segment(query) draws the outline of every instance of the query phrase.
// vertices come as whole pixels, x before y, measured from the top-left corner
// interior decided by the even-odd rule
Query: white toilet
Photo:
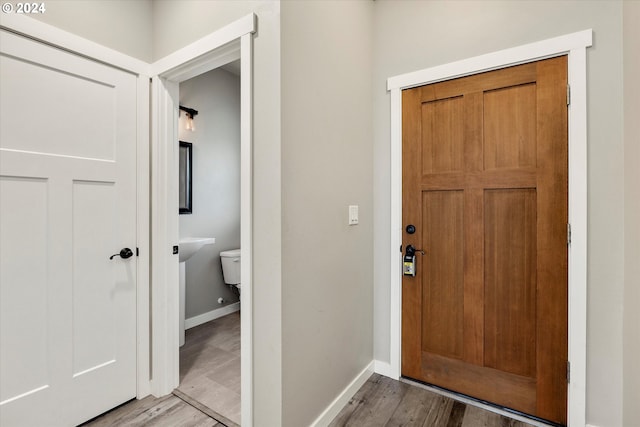
[[[241,289],[241,249],[235,249],[226,251],[220,252],[224,281],[226,284],[235,286],[238,290],[239,294]]]

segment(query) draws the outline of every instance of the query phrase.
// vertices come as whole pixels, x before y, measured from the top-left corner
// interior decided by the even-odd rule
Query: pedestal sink
[[[179,240],[179,262],[184,262],[194,255],[197,252],[205,245],[211,244],[215,244],[215,238],[186,237]]]
[[[185,339],[185,316],[186,294],[186,266],[185,262],[201,249],[203,246],[213,244],[215,243],[215,238],[186,237],[179,240],[179,280],[180,302],[180,323],[179,328],[180,334],[179,338],[180,346],[184,345]]]

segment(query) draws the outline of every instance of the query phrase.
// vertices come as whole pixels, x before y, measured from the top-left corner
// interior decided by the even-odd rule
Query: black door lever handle
[[[109,257],[109,258],[111,261],[114,257],[119,256],[124,259],[131,258],[129,257],[133,256],[133,251],[129,248],[123,248],[120,252]]]
[[[421,255],[425,255],[425,254],[424,250],[415,248],[411,245],[408,245],[406,248],[406,254],[410,256],[412,256],[416,253],[420,253]]]

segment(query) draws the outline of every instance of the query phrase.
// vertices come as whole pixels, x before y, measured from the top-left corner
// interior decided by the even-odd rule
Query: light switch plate
[[[350,205],[349,208],[349,219],[348,224],[351,225],[356,225],[359,223],[358,212],[358,205]]]

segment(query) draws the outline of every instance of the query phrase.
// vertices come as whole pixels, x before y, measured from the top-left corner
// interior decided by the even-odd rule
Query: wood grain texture
[[[503,427],[507,426],[516,427],[531,427],[529,424],[502,416],[477,407],[471,406],[422,388],[374,374],[369,379],[335,418],[331,423],[329,427],[368,427],[397,426],[414,427]]]
[[[459,79],[450,80],[417,88],[420,90],[422,102],[429,102],[438,99],[451,98],[465,94],[483,92],[513,86],[527,84],[536,81],[537,73],[536,63],[531,63],[513,67],[497,70],[492,72],[482,73]]]
[[[567,387],[566,376],[568,323],[568,257],[566,235],[566,226],[568,219],[568,150],[567,142],[568,124],[566,101],[567,73],[567,57],[561,57],[537,63],[538,73],[542,76],[538,82],[538,124],[537,131],[540,141],[538,145],[538,168],[540,172],[538,192],[546,197],[538,197],[538,276],[537,327],[538,343],[537,362],[538,370],[543,373],[538,380],[539,393],[549,398],[538,400],[538,413],[544,418],[566,423],[566,401]]]
[[[414,195],[421,191],[418,180],[413,179],[414,172],[420,170],[421,146],[421,131],[422,125],[420,91],[405,91],[402,98],[403,108],[403,152],[402,156],[403,168],[403,192]],[[422,315],[419,304],[414,303],[422,300],[422,285],[420,276],[414,277],[404,276],[402,280],[402,330],[420,331]],[[422,215],[416,215],[420,210],[421,200],[414,197],[403,200],[402,220],[404,225],[413,224],[418,232],[410,235],[405,233],[403,237],[403,247],[405,248],[409,245],[419,248],[423,238]],[[401,368],[403,375],[415,378],[419,377],[421,370],[420,360],[413,355],[421,353],[421,342],[403,333],[402,338]],[[422,268],[422,260],[418,259],[418,268]]]
[[[510,189],[508,190],[486,190],[485,195],[485,310],[485,366],[515,374],[535,378],[536,374],[536,228],[536,193],[534,189]]]
[[[422,322],[422,351],[429,351],[461,359],[463,354],[464,288],[463,248],[464,238],[463,229],[464,195],[462,191],[429,191],[422,194],[424,238],[421,247],[426,255],[418,255],[425,270],[422,274],[423,281]]]
[[[460,96],[453,98],[439,100],[422,104],[422,174],[461,171],[463,167],[464,131],[465,126],[464,115],[464,99]]]
[[[426,257],[417,256],[417,277],[403,277],[402,372],[405,376],[460,391],[455,385],[460,385],[467,394],[499,404],[512,407],[558,423],[566,423],[567,268],[566,228],[567,218],[567,154],[566,57],[560,57],[410,89],[403,91],[403,226],[416,225],[416,234],[403,233],[403,246],[410,244],[425,251]],[[445,198],[435,196],[442,194],[461,194],[462,214]],[[439,358],[450,358],[447,362],[431,364]],[[496,393],[496,380],[503,389]]]
[[[425,370],[424,382],[471,396],[477,397],[480,390],[482,393],[482,400],[494,403],[529,414],[535,413],[536,407],[536,383],[535,379],[490,368],[467,363],[459,360],[424,352],[422,356],[422,362],[424,366],[429,366],[429,370]]]
[[[133,400],[82,425],[88,427],[137,426],[172,427],[178,426],[191,427],[225,427],[214,419],[172,395],[161,398],[147,397],[141,400]]]

